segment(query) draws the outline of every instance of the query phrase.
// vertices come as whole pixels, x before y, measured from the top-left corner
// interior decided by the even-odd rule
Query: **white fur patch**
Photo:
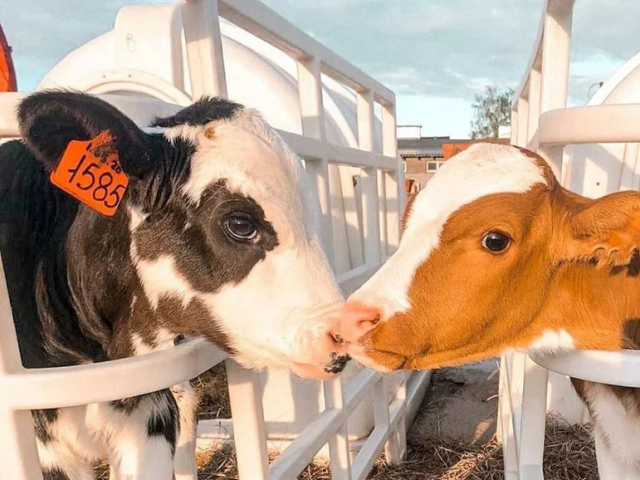
[[[540,337],[534,340],[529,347],[529,350],[533,350],[551,353],[575,349],[575,343],[573,337],[564,329],[559,330],[545,329]]]
[[[123,480],[173,480],[173,464],[171,448],[164,437],[158,436],[147,438],[146,435],[140,436],[133,434],[118,446],[122,447],[121,454],[121,458],[116,478]]]
[[[624,480],[633,480],[640,479],[640,419],[638,415],[640,411],[640,407],[636,405],[631,411],[627,411],[620,401],[608,386],[600,384],[590,384],[586,390],[587,399],[593,411],[596,425],[595,434],[598,445],[598,461],[604,460],[598,469],[603,473],[615,473],[619,476],[610,476],[601,478],[614,478]]]
[[[88,428],[98,430],[110,444],[109,459],[115,478],[123,480],[171,480],[173,472],[173,463],[170,446],[162,435],[148,437],[147,430],[148,419],[153,415],[158,415],[157,411],[159,407],[154,397],[145,397],[134,411],[129,414],[119,412],[103,404],[90,404],[87,416]]]
[[[406,311],[411,307],[408,292],[416,271],[429,257],[432,251],[438,247],[442,230],[450,216],[462,207],[487,195],[503,193],[525,193],[538,183],[546,184],[543,171],[534,160],[514,147],[497,144],[476,144],[447,161],[419,194],[413,203],[406,228],[397,251],[366,284],[353,294],[352,299],[382,309],[383,319],[391,317],[395,313]]]
[[[165,135],[169,139],[179,136],[189,139],[197,146],[191,161],[190,176],[182,188],[182,193],[197,206],[206,189],[224,179],[226,188],[256,201],[263,210],[267,219],[275,227],[280,245],[292,245],[299,239],[315,235],[318,229],[317,200],[313,196],[313,189],[307,188],[307,179],[299,159],[282,141],[278,135],[252,110],[242,109],[231,119],[214,122],[215,136],[210,140],[204,133],[208,126],[182,126],[168,129]]]
[[[141,223],[147,218],[148,214],[144,213],[141,209],[135,206],[129,206],[128,209],[131,217],[130,222],[130,229],[132,232],[136,230]]]
[[[184,382],[183,384],[170,388],[177,402],[180,414],[180,429],[176,444],[176,448],[174,461],[175,471],[175,480],[192,480],[197,477],[197,468],[195,455],[197,431],[197,424],[195,416],[198,403],[198,399],[194,391],[189,382]]]
[[[197,147],[191,162],[190,175],[182,190],[185,195],[197,204],[206,189],[224,178],[227,188],[252,198],[260,204],[272,223],[273,217],[285,214],[289,222],[294,222],[301,232],[317,227],[315,200],[306,187],[307,180],[299,158],[289,148],[275,131],[271,129],[257,112],[243,107],[232,118],[217,121],[201,126],[180,125],[166,130],[165,137],[171,141],[179,137],[190,141]],[[209,128],[214,128],[215,136],[208,139],[204,132]]]
[[[184,124],[162,129],[160,133],[163,133],[166,139],[170,141],[174,141],[179,138],[190,141],[195,144],[197,144],[200,136],[204,134],[205,126],[198,126],[187,124]]]
[[[96,435],[85,423],[87,406],[80,406],[60,409],[56,420],[48,426],[52,441],[44,444],[38,440],[37,445],[41,465],[46,469],[59,469],[68,474],[71,478],[79,480],[94,480],[93,463],[106,455],[105,443],[100,435]]]
[[[48,442],[47,444],[43,444],[40,440],[37,440],[37,448],[41,466],[46,470],[60,470],[64,472],[71,478],[75,480],[95,480],[95,475],[92,463],[91,463],[76,455],[67,445],[57,441]]]
[[[148,419],[160,408],[164,409],[164,405],[159,406],[153,396],[142,399],[140,405],[130,414],[115,410],[111,405],[104,403],[96,403],[85,406],[73,407],[60,409],[57,419],[48,427],[53,440],[44,444],[38,440],[37,444],[41,465],[47,469],[60,469],[66,473],[74,480],[91,480],[95,479],[94,462],[108,457],[114,480],[171,480],[173,471],[173,463],[170,446],[162,435],[149,438],[147,434]],[[184,429],[180,434],[178,446],[195,440],[194,416],[197,399],[187,381],[184,385],[172,387],[172,391],[178,403],[180,411],[180,421]]]
[[[147,297],[153,307],[157,308],[160,298],[164,296],[181,299],[183,306],[187,306],[196,293],[186,280],[177,269],[175,259],[168,255],[163,255],[153,260],[145,260],[137,259],[135,253],[133,255],[135,265]],[[135,240],[132,244],[132,250],[135,250]]]
[[[180,427],[178,436],[176,440],[176,447],[174,460],[175,480],[190,480],[197,471],[195,461],[196,424],[195,417],[199,399],[188,381],[170,388],[178,406]],[[175,335],[162,327],[155,335],[154,345],[150,345],[142,340],[138,334],[132,334],[132,340],[135,354],[140,355],[174,347]],[[156,440],[157,445],[151,445],[152,455],[159,454],[154,450],[159,449],[160,455],[165,450],[161,440]],[[121,472],[130,467],[122,464],[122,457],[119,456],[117,462],[117,470]],[[160,466],[162,472],[166,472],[166,466]],[[133,459],[129,458],[127,462],[131,463]],[[158,474],[153,472],[148,475]]]

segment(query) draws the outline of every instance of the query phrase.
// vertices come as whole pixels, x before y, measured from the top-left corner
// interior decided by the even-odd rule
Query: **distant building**
[[[403,160],[407,192],[414,193],[423,188],[428,181],[449,158],[477,141],[487,141],[505,143],[509,143],[508,138],[482,140],[452,139],[448,136],[432,137],[421,137],[421,126],[398,126],[398,152]]]
[[[399,154],[403,160],[403,163],[408,192],[411,193],[418,191],[425,186],[428,181],[437,171],[451,154],[447,151],[447,155],[445,159],[445,150],[451,150],[451,146],[469,142],[469,140],[452,140],[449,136],[435,137],[424,137],[402,138],[398,137],[398,150]]]

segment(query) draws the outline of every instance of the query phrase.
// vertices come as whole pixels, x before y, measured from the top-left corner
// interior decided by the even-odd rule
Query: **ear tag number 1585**
[[[91,140],[87,141],[70,141],[55,171],[51,173],[50,180],[56,186],[100,213],[109,216],[114,215],[123,197],[128,184],[128,177],[122,170],[117,152],[113,146],[113,142],[109,132],[103,132]]]

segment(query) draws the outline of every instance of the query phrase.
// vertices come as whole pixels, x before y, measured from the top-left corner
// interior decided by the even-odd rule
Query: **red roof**
[[[464,150],[474,143],[480,142],[495,143],[508,144],[510,143],[509,139],[498,139],[493,138],[489,139],[485,139],[471,140],[452,143],[443,143],[441,147],[442,148],[443,156],[445,160],[460,152]]]

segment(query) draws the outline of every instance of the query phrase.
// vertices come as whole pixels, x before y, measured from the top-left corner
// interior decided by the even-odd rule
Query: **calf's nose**
[[[343,308],[340,323],[340,328],[343,339],[347,342],[353,343],[357,343],[358,339],[374,328],[380,321],[380,310],[374,307],[371,307],[358,302],[348,302]]]

